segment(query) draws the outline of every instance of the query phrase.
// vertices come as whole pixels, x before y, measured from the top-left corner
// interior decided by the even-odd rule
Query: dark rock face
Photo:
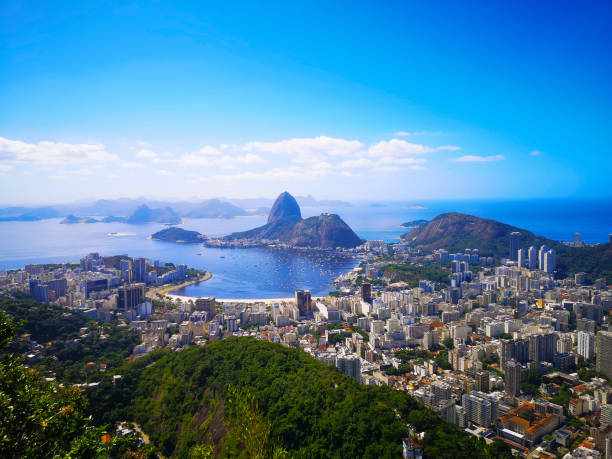
[[[271,223],[278,220],[289,217],[296,217],[301,219],[301,213],[299,205],[293,196],[287,192],[283,192],[278,197],[274,203],[269,215],[267,223]]]

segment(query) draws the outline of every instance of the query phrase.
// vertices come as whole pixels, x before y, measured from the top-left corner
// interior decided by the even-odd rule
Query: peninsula
[[[206,245],[219,246],[283,246],[295,248],[309,248],[330,250],[338,248],[345,249],[352,249],[359,246],[364,242],[355,233],[338,215],[325,213],[315,217],[302,218],[299,204],[291,194],[283,192],[276,200],[271,210],[266,225],[246,231],[234,233],[221,239],[210,241]]]

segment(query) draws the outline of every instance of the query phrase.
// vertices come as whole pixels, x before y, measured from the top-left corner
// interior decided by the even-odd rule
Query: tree
[[[454,340],[450,337],[448,337],[443,340],[443,344],[447,349],[452,350],[454,347]]]

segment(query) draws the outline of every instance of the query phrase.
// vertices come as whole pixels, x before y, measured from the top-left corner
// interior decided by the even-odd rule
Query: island
[[[167,242],[182,243],[200,243],[204,241],[206,237],[200,233],[196,231],[191,231],[176,227],[170,227],[172,228],[167,228],[153,234],[151,237],[154,240],[158,240]]]
[[[82,223],[86,224],[97,223],[100,221],[93,218],[87,217],[78,217],[72,214],[67,216],[61,221],[60,220],[60,224],[78,224]]]

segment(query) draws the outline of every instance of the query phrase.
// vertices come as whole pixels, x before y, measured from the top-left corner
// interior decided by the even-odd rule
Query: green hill
[[[165,456],[188,457],[193,450],[207,444],[213,447],[217,457],[253,457],[250,443],[256,436],[263,451],[261,457],[269,457],[283,449],[287,454],[279,457],[316,458],[394,458],[401,457],[402,441],[408,434],[408,423],[418,431],[426,431],[424,439],[425,457],[500,457],[479,440],[451,425],[404,393],[385,387],[365,386],[314,359],[302,351],[250,338],[231,338],[178,352],[160,351],[126,365],[123,371],[123,384],[121,388],[107,382],[89,393],[95,422],[107,424],[120,419],[132,419],[138,422]],[[252,399],[247,408],[240,403]],[[249,435],[244,433],[245,422],[248,426]]]
[[[536,235],[529,231],[490,219],[486,219],[459,213],[445,213],[438,216],[425,225],[402,235],[402,239],[410,242],[413,246],[422,248],[426,250],[445,249],[454,252],[462,252],[467,248],[477,248],[482,256],[491,256],[498,260],[509,256],[510,232],[521,232],[520,247],[526,249],[533,245],[537,250],[542,244],[555,249],[557,253],[557,277],[564,277],[579,272],[585,272],[591,281],[602,277],[606,279],[607,283],[612,283],[612,244],[606,244],[590,247],[570,247],[560,242]]]

